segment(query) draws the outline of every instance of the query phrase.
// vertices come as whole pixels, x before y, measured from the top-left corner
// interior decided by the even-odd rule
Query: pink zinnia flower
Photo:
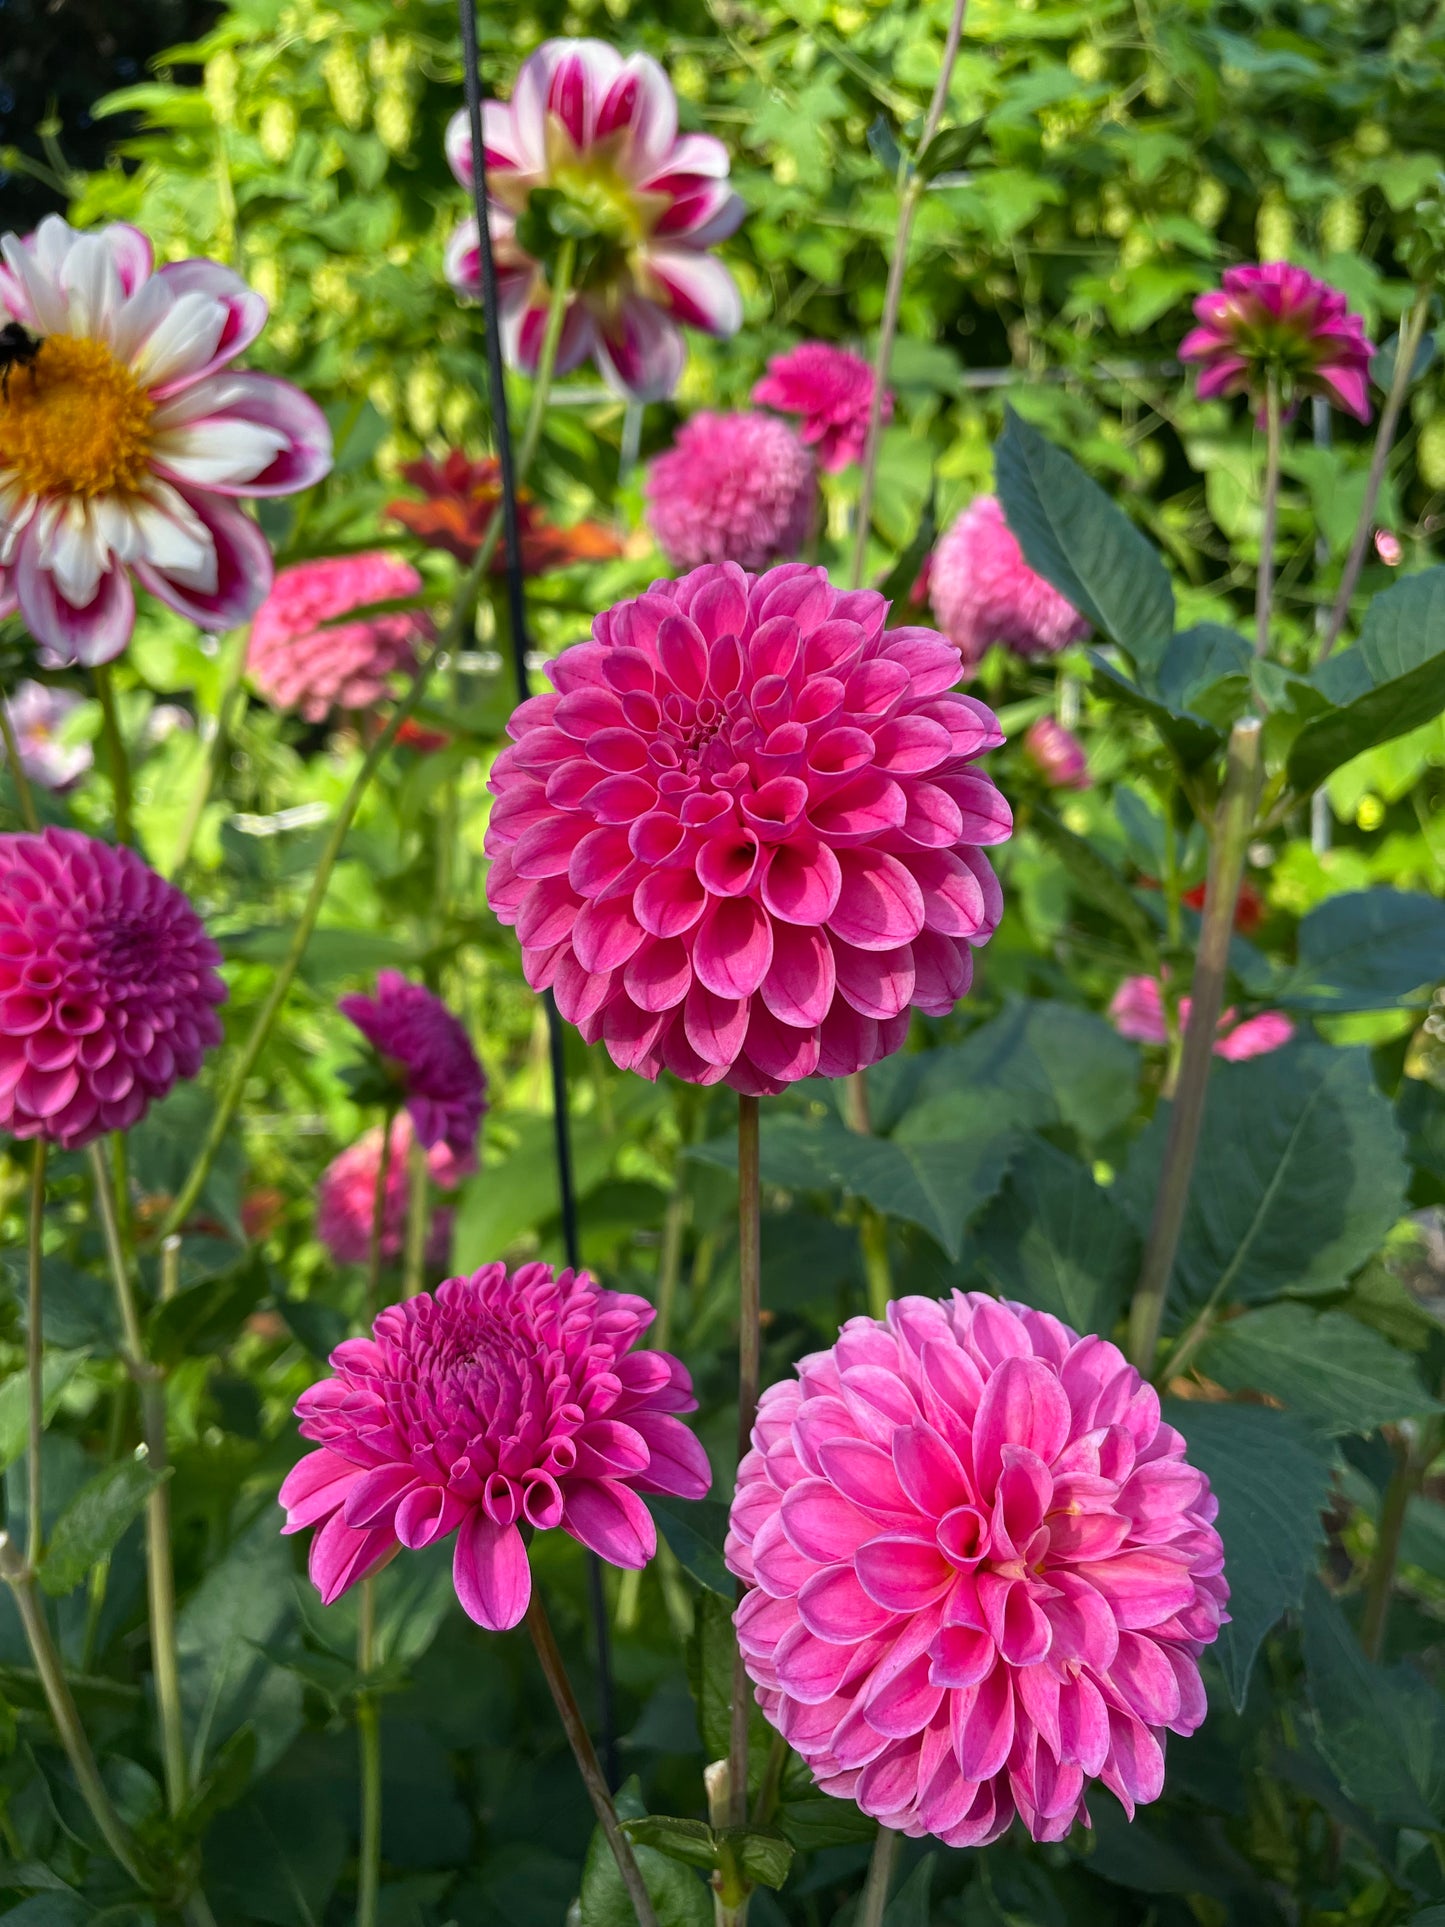
[[[1144,975],[1125,978],[1111,1001],[1108,1014],[1120,1036],[1152,1045],[1165,1045],[1168,1036],[1160,981]],[[1265,1011],[1240,1022],[1233,1006],[1222,1012],[1214,1055],[1234,1062],[1273,1052],[1289,1042],[1295,1032],[1293,1022],[1281,1011]],[[1192,999],[1185,997],[1178,1003],[1181,1032],[1188,1029]]]
[[[338,1265],[363,1265],[369,1257],[383,1139],[379,1124],[338,1155],[325,1170],[318,1184],[316,1233]],[[415,1130],[405,1110],[391,1119],[380,1254],[385,1262],[394,1262],[402,1253],[410,1194],[408,1163]],[[468,1172],[442,1141],[428,1149],[428,1166],[433,1184],[444,1191],[453,1189]],[[426,1249],[427,1263],[444,1264],[450,1247],[453,1212],[444,1206],[433,1211]]]
[[[503,923],[516,925],[529,984],[553,987],[561,1013],[624,1068],[654,1078],[663,1067],[692,1082],[770,1093],[814,1072],[837,1077],[877,1061],[903,1044],[912,1004],[933,1015],[950,1012],[971,981],[971,948],[987,941],[1002,914],[999,887],[981,848],[1009,835],[1010,810],[976,759],[1003,738],[985,706],[951,690],[961,671],[957,651],[931,629],[883,630],[887,604],[876,591],[838,592],[821,569],[788,564],[757,577],[725,563],[664,582],[598,616],[591,641],[567,650],[548,667],[556,690],[530,699],[511,717],[511,744],[492,766],[488,901]]]
[[[817,502],[813,460],[789,426],[759,413],[717,414],[703,410],[682,425],[671,448],[652,462],[644,486],[648,522],[673,567],[685,569],[728,560],[755,571],[794,557],[807,539]]]
[[[1088,623],[1056,589],[1028,567],[995,496],[976,496],[938,543],[932,557],[929,585],[932,606],[944,631],[960,647],[966,668],[974,667],[992,643],[1001,643],[1023,657],[1054,654],[1088,634]]]
[[[797,431],[805,445],[816,447],[819,465],[827,472],[836,472],[863,456],[876,379],[868,363],[850,351],[825,342],[809,342],[769,361],[767,375],[752,389],[753,402],[801,417]],[[885,392],[882,415],[885,422],[892,418],[893,398]]]
[[[82,234],[51,214],[32,236],[0,235],[0,327],[15,323],[42,345],[32,365],[14,371],[0,403],[0,617],[18,607],[30,631],[58,663],[102,663],[121,653],[134,627],[133,581],[201,628],[221,630],[245,621],[264,598],[272,577],[270,549],[258,526],[236,506],[236,498],[284,496],[312,485],[330,470],[331,436],[323,414],[300,390],[274,376],[228,371],[226,365],[254,341],[266,319],[266,303],[229,269],[201,258],[155,267],[151,242],[123,223]]]
[[[417,1549],[457,1532],[453,1571],[458,1598],[471,1619],[491,1630],[510,1629],[524,1616],[532,1589],[523,1529],[560,1528],[616,1566],[639,1570],[656,1552],[656,1532],[643,1492],[701,1498],[710,1487],[710,1467],[700,1444],[674,1414],[696,1409],[689,1374],[670,1353],[630,1350],[655,1315],[645,1299],[599,1288],[588,1275],[530,1262],[511,1275],[497,1262],[381,1312],[370,1339],[348,1340],[330,1356],[335,1375],[304,1392],[296,1407],[302,1436],[321,1445],[293,1469],[280,1490],[288,1533],[319,1525],[310,1556],[310,1575],[327,1605],[403,1547]]]
[[[93,764],[93,752],[89,742],[62,743],[57,737],[69,717],[83,705],[83,698],[68,690],[30,680],[21,680],[10,698],[0,694],[0,701],[7,701],[10,722],[15,736],[22,773],[34,783],[50,791],[63,791],[75,783]],[[0,764],[5,756],[0,744]]]
[[[338,1009],[355,1024],[383,1060],[402,1092],[419,1141],[428,1149],[443,1143],[464,1170],[475,1168],[477,1141],[485,1105],[485,1078],[462,1022],[427,987],[410,981],[394,970],[379,971],[375,998],[354,992],[338,999]]]
[[[1053,717],[1043,715],[1030,725],[1023,739],[1024,753],[1044,780],[1055,787],[1081,789],[1092,787],[1084,747],[1074,733]]]
[[[333,708],[367,709],[388,695],[391,676],[416,668],[415,642],[424,625],[414,613],[394,612],[343,624],[329,621],[354,609],[419,594],[423,580],[410,564],[384,550],[296,564],[282,571],[252,623],[247,668],[258,691],[278,710],[297,710],[309,722],[321,722]]]
[[[1163,1789],[1165,1732],[1192,1733],[1207,1711],[1197,1656],[1219,1633],[1228,1596],[1214,1500],[1205,1477],[1184,1460],[1185,1440],[1161,1420],[1158,1397],[1112,1344],[1030,1308],[956,1291],[948,1303],[913,1297],[891,1303],[886,1324],[855,1317],[832,1349],[803,1359],[797,1377],[765,1391],[732,1506],[727,1563],[750,1589],[735,1614],[740,1646],[763,1712],[811,1767],[821,1786],[909,1836],[935,1834],[952,1847],[994,1841],[1017,1813],[1036,1840],[1060,1840],[1086,1812],[1087,1783],[1098,1778],[1132,1812]]]
[[[1200,363],[1197,391],[1201,399],[1247,394],[1261,406],[1268,372],[1277,374],[1287,407],[1305,396],[1321,395],[1364,423],[1369,421],[1368,374],[1375,348],[1365,335],[1363,319],[1348,310],[1345,295],[1298,267],[1276,262],[1235,267],[1225,271],[1222,289],[1199,296],[1193,306],[1199,325],[1181,342],[1180,359]]]
[[[537,367],[550,298],[545,265],[530,254],[523,238],[527,219],[547,219],[539,194],[559,197],[566,205],[568,234],[579,235],[578,268],[563,327],[556,370],[563,374],[592,357],[610,384],[636,399],[661,399],[673,393],[686,359],[679,323],[719,336],[733,335],[743,319],[740,297],[730,274],[709,252],[738,228],[745,209],[728,185],[729,157],[722,142],[708,135],[678,134],[677,101],[662,67],[645,54],[623,55],[594,39],[557,39],[546,42],[521,65],[509,102],[483,105],[489,225],[498,275],[502,339],[509,364],[531,373]],[[474,216],[458,227],[447,248],[446,277],[464,295],[480,298],[480,234]],[[472,150],[467,115],[460,111],[447,128],[446,155],[461,185],[472,187]]]
[[[221,954],[187,899],[126,847],[112,847],[76,831],[48,828],[37,834],[0,835],[0,1131],[74,1150],[109,1131],[130,1129],[179,1079],[197,1076],[205,1050],[219,1042],[223,1031],[215,1009],[228,993],[215,968]]]

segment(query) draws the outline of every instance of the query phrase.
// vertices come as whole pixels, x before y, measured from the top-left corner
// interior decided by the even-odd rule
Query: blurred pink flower
[[[382,1148],[382,1128],[377,1124],[334,1159],[325,1169],[318,1184],[316,1233],[337,1265],[362,1265],[368,1261]],[[402,1254],[409,1197],[408,1160],[415,1132],[409,1115],[404,1110],[392,1118],[380,1253],[385,1262],[394,1262]],[[453,1189],[468,1172],[442,1141],[428,1150],[428,1165],[433,1184],[443,1191]],[[453,1213],[445,1207],[433,1211],[426,1251],[428,1264],[444,1264],[449,1248]]]
[[[928,590],[941,627],[961,651],[966,669],[972,669],[995,641],[1024,657],[1053,654],[1088,634],[1089,625],[1053,587],[1028,567],[996,497],[979,495],[967,507],[933,549]]]
[[[126,847],[112,847],[76,831],[48,828],[37,834],[0,835],[0,1131],[76,1150],[109,1131],[130,1129],[179,1079],[196,1077],[206,1049],[220,1042],[223,1030],[215,1009],[228,994],[215,968],[222,957],[188,900]]]
[[[513,741],[492,766],[488,901],[502,922],[517,927],[528,983],[553,988],[563,1016],[625,1069],[768,1094],[813,1073],[837,1077],[875,1062],[903,1045],[911,1008],[949,1013],[971,983],[971,948],[987,941],[1002,914],[1001,892],[981,846],[1002,842],[1012,827],[1008,806],[976,759],[1003,739],[984,705],[952,690],[961,673],[957,651],[932,629],[882,630],[888,605],[876,591],[838,592],[821,569],[788,564],[755,578],[731,563],[702,568],[599,615],[590,641],[565,652],[549,666],[555,689],[520,706],[508,726]]]
[[[1120,1036],[1152,1045],[1165,1045],[1168,1036],[1160,982],[1144,975],[1125,978],[1111,1001],[1108,1014]],[[1222,1012],[1214,1054],[1234,1062],[1275,1051],[1289,1042],[1295,1032],[1293,1022],[1281,1011],[1266,1011],[1239,1022],[1233,1006]],[[1179,1003],[1180,1030],[1187,1031],[1192,1000],[1184,996]]]
[[[284,496],[308,488],[331,468],[331,435],[321,410],[297,388],[276,377],[226,368],[260,334],[267,304],[230,269],[199,257],[155,267],[151,242],[136,228],[119,223],[82,233],[50,214],[30,236],[0,235],[0,327],[16,324],[41,344],[34,362],[13,374],[0,401],[0,617],[17,609],[53,664],[108,662],[123,650],[135,625],[134,582],[202,629],[224,630],[247,620],[265,596],[273,575],[269,543],[236,498]]]
[[[1387,566],[1393,568],[1400,565],[1404,553],[1403,546],[1397,535],[1388,529],[1381,528],[1376,530],[1373,540],[1376,552],[1380,560]]]
[[[649,525],[673,567],[683,569],[729,560],[753,571],[795,557],[808,537],[816,502],[814,462],[788,425],[758,413],[718,414],[703,410],[680,427],[672,448],[653,460],[644,487]]]
[[[1284,402],[1291,407],[1303,396],[1321,395],[1364,423],[1369,421],[1368,376],[1375,345],[1365,336],[1363,319],[1348,310],[1345,295],[1298,267],[1276,262],[1235,267],[1224,272],[1222,289],[1199,295],[1193,306],[1199,325],[1181,342],[1180,358],[1200,364],[1197,392],[1201,399],[1247,394],[1262,407],[1267,374],[1273,369],[1281,381]]]
[[[641,1297],[600,1289],[589,1276],[531,1262],[511,1275],[497,1262],[380,1312],[369,1339],[348,1339],[330,1357],[334,1374],[303,1393],[297,1405],[301,1435],[322,1448],[299,1461],[280,1489],[288,1534],[318,1525],[310,1556],[310,1576],[327,1604],[405,1547],[423,1548],[457,1531],[453,1571],[459,1601],[472,1620],[493,1631],[514,1627],[526,1613],[532,1587],[524,1531],[560,1528],[616,1566],[641,1569],[656,1552],[656,1532],[642,1493],[701,1498],[712,1481],[706,1454],[675,1414],[696,1409],[689,1374],[667,1352],[630,1350],[655,1316]]]
[[[70,787],[92,766],[93,754],[90,742],[63,743],[57,739],[67,719],[83,705],[83,697],[68,690],[30,680],[21,680],[9,698],[0,693],[0,701],[6,701],[17,745],[22,773],[38,786],[57,793]],[[0,744],[0,765],[4,760],[4,748]]]
[[[767,374],[751,391],[754,403],[801,417],[797,431],[804,444],[815,448],[822,470],[833,473],[862,458],[876,380],[870,364],[850,351],[826,342],[807,342],[769,361]],[[885,392],[882,420],[892,420],[893,397]]]
[[[1047,782],[1056,787],[1082,789],[1091,787],[1085,750],[1077,737],[1055,718],[1045,715],[1037,719],[1026,731],[1023,741],[1024,754]]]
[[[1191,1734],[1207,1711],[1197,1657],[1218,1636],[1229,1592],[1210,1485],[1185,1459],[1185,1439],[1161,1420],[1158,1396],[1112,1344],[1027,1307],[956,1291],[946,1303],[911,1296],[889,1305],[887,1323],[850,1319],[832,1349],[802,1359],[796,1378],[765,1390],[731,1509],[727,1563],[749,1588],[735,1615],[740,1646],[763,1713],[810,1766],[820,1785],[908,1836],[936,1835],[950,1846],[979,1846],[1000,1837],[1017,1813],[1035,1840],[1058,1841],[1082,1818],[1089,1782],[1100,1779],[1130,1814],[1163,1790],[1165,1733]]]
[[[1214,1047],[1214,1054],[1230,1061],[1240,1061],[1270,1053],[1286,1045],[1294,1035],[1294,1024],[1283,1012],[1276,1010],[1263,1011],[1250,1018],[1236,1022],[1233,1008],[1223,1012],[1220,1024],[1232,1026],[1222,1033]],[[1187,998],[1181,1002],[1181,1020],[1187,1029]]]
[[[497,269],[503,346],[510,364],[530,373],[537,367],[550,299],[547,264],[530,254],[529,223],[546,219],[542,194],[562,199],[568,232],[579,236],[577,269],[561,338],[556,370],[564,374],[593,357],[607,380],[626,395],[645,400],[671,396],[686,360],[680,323],[723,337],[735,333],[743,318],[740,297],[729,272],[708,252],[741,224],[744,206],[728,186],[729,156],[722,142],[708,135],[678,133],[676,97],[662,67],[643,53],[627,57],[595,39],[553,39],[523,61],[509,103],[487,102],[483,109],[490,230]],[[474,298],[480,297],[480,234],[473,216],[457,229],[447,247],[446,274],[454,289]],[[457,180],[470,189],[473,172],[468,116],[459,111],[446,130],[446,154]]]
[[[424,625],[416,613],[394,612],[343,624],[329,620],[368,605],[418,595],[423,580],[409,563],[387,552],[377,551],[298,564],[282,571],[252,623],[247,671],[259,692],[278,710],[297,710],[309,722],[321,722],[333,708],[365,709],[387,697],[391,676],[416,668],[415,642]]]
[[[464,1171],[474,1169],[481,1118],[486,1107],[484,1075],[466,1031],[459,1019],[427,987],[410,981],[394,970],[378,972],[375,997],[353,992],[338,999],[338,1009],[358,1027],[396,1078],[420,1143],[428,1149],[443,1143]]]

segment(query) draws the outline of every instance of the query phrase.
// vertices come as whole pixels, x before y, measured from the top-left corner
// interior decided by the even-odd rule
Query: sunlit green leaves
[[[1328,1433],[1367,1433],[1384,1423],[1437,1409],[1411,1358],[1368,1327],[1342,1312],[1318,1313],[1302,1305],[1282,1303],[1251,1311],[1216,1327],[1196,1357],[1201,1372],[1231,1391],[1254,1391],[1271,1395],[1312,1425]]]
[[[44,1590],[59,1596],[79,1585],[108,1556],[132,1521],[139,1516],[160,1478],[143,1454],[104,1467],[65,1507],[51,1533],[39,1575]]]
[[[1253,995],[1290,1009],[1325,1014],[1385,1009],[1427,994],[1445,974],[1445,903],[1422,892],[1376,889],[1334,895],[1307,913],[1298,926],[1294,966],[1269,966],[1245,956],[1245,980]]]

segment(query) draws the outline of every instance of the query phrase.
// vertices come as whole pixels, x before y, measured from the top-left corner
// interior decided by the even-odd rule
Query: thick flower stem
[[[26,1564],[32,1572],[38,1568],[43,1547],[41,1451],[44,1427],[43,1359],[44,1353],[42,1277],[45,1181],[48,1148],[45,1140],[38,1137],[34,1143],[28,1233],[27,1356],[28,1404],[27,1496],[28,1508]]]
[[[113,795],[114,828],[117,842],[128,845],[134,843],[131,790],[129,768],[120,727],[112,677],[109,664],[99,664],[92,671],[94,686],[101,711],[102,737],[105,744]]]
[[[182,875],[189,864],[202,817],[218,780],[230,747],[234,711],[240,694],[248,650],[249,628],[236,630],[223,644],[229,651],[217,704],[215,731],[206,747],[201,772],[190,798],[167,873],[173,882]]]
[[[362,1582],[359,1605],[357,1659],[359,1681],[356,1706],[361,1794],[361,1819],[358,1863],[356,1927],[375,1927],[380,1887],[382,1798],[382,1756],[378,1699],[369,1684],[374,1665],[375,1627],[375,1582],[370,1577]]]
[[[23,766],[6,699],[0,693],[0,744],[4,751],[5,763],[15,787],[21,820],[27,830],[33,833],[39,831],[40,823],[29,781]]]
[[[368,1330],[381,1308],[381,1276],[383,1271],[387,1189],[390,1175],[392,1130],[396,1113],[389,1105],[383,1112],[379,1155],[373,1195],[373,1205],[369,1236],[365,1294],[365,1311]]]
[[[1360,1630],[1361,1643],[1368,1658],[1378,1662],[1382,1652],[1399,1557],[1400,1545],[1408,1508],[1416,1483],[1415,1465],[1408,1440],[1401,1438],[1395,1442],[1395,1463],[1382,1500],[1374,1549],[1369,1567]]]
[[[534,1581],[526,1617],[534,1647],[585,1786],[637,1916],[639,1927],[658,1927],[657,1917],[630,1843],[620,1826],[607,1784],[569,1680],[538,1587]]]
[[[1191,987],[1191,1006],[1146,1253],[1129,1320],[1129,1359],[1146,1378],[1153,1370],[1168,1289],[1186,1209],[1201,1127],[1218,1021],[1221,1013],[1235,911],[1262,778],[1261,725],[1257,718],[1245,718],[1235,725],[1230,737],[1225,779],[1215,819],[1199,945]]]
[[[1274,568],[1282,453],[1282,410],[1278,377],[1272,372],[1268,378],[1266,397],[1266,453],[1260,550],[1256,589],[1256,622],[1255,653],[1260,659],[1268,655],[1270,641],[1270,620],[1273,598]]]
[[[1416,357],[1428,320],[1431,294],[1420,292],[1400,332],[1391,383],[1380,419],[1362,503],[1341,580],[1322,639],[1320,661],[1330,654],[1346,621],[1369,542],[1375,509],[1403,405],[1413,376]]]
[[[867,1880],[854,1927],[881,1927],[885,1914],[889,1891],[898,1855],[900,1834],[880,1824],[871,1856]]]
[[[739,1464],[749,1451],[759,1398],[761,1285],[759,1101],[755,1096],[738,1096],[739,1325],[739,1375],[738,1454]],[[752,1692],[740,1648],[734,1653],[729,1758],[730,1824],[744,1826],[747,1820],[749,1733]]]
[[[408,1200],[403,1261],[403,1296],[412,1297],[422,1289],[425,1275],[425,1259],[430,1217],[430,1174],[425,1147],[414,1139],[409,1151]]]

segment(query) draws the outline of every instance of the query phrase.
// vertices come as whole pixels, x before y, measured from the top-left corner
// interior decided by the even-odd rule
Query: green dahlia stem
[[[1394,1442],[1395,1463],[1382,1499],[1373,1554],[1369,1565],[1360,1630],[1361,1643],[1369,1660],[1379,1661],[1384,1644],[1404,1525],[1416,1482],[1416,1470],[1408,1439],[1401,1437]]]
[[[856,1922],[856,1927],[880,1927],[884,1919],[888,1897],[898,1855],[900,1836],[896,1831],[880,1825],[871,1857],[867,1879]]]
[[[758,1406],[760,1375],[760,1315],[761,1305],[759,1101],[755,1096],[738,1096],[739,1251],[739,1377],[738,1454],[739,1464],[751,1447],[751,1436]],[[742,1827],[747,1820],[749,1724],[752,1701],[751,1686],[739,1647],[734,1653],[729,1756],[729,1823]]]
[[[15,787],[21,820],[27,830],[33,833],[39,831],[40,824],[33,793],[23,766],[6,699],[0,694],[0,745],[4,748],[5,761]]]
[[[111,671],[108,664],[96,665],[92,672],[94,686],[101,711],[103,740],[105,744],[113,793],[114,827],[117,841],[123,844],[134,844],[130,774],[120,726]]]
[[[1270,641],[1270,621],[1273,599],[1274,567],[1282,452],[1282,409],[1278,377],[1272,371],[1268,378],[1266,397],[1266,454],[1260,555],[1256,588],[1256,624],[1255,653],[1260,659],[1268,655]]]
[[[426,1149],[414,1138],[409,1151],[408,1198],[403,1261],[403,1295],[410,1298],[422,1290],[425,1276],[425,1262],[430,1216],[430,1174]]]
[[[370,1685],[375,1656],[375,1582],[369,1577],[362,1585],[359,1605],[357,1665],[360,1680],[356,1710],[361,1790],[361,1826],[358,1862],[357,1927],[376,1927],[380,1883],[382,1799],[382,1757],[378,1699]]]
[[[28,1407],[27,1492],[28,1500],[27,1545],[26,1564],[32,1572],[38,1568],[43,1550],[42,1485],[41,1455],[44,1426],[43,1360],[44,1356],[42,1270],[47,1143],[38,1137],[34,1143],[28,1231],[27,1359]]]
[[[250,630],[246,627],[237,630],[223,641],[222,648],[229,651],[224,667],[222,685],[218,699],[215,731],[207,745],[199,777],[190,798],[168,871],[171,880],[179,879],[188,867],[203,815],[218,780],[230,747],[235,711],[246,664]]]

